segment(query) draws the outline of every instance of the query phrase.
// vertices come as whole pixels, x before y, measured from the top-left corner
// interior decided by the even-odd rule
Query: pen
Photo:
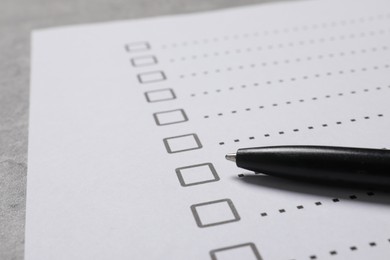
[[[236,153],[227,154],[225,158],[236,163],[237,167],[268,175],[300,180],[327,181],[325,182],[347,183],[371,186],[390,186],[390,151],[383,149],[351,148],[343,147],[320,146],[271,146],[267,147],[262,147],[238,149]]]

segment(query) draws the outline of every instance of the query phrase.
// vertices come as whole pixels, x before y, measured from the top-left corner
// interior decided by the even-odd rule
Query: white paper
[[[254,178],[241,178],[236,175],[249,173],[224,159],[225,154],[243,147],[275,145],[330,145],[381,148],[389,148],[390,38],[390,3],[386,0],[329,0],[263,5],[204,13],[41,30],[33,33],[26,240],[25,259],[323,259],[390,259],[390,198],[381,191],[356,190],[298,183],[261,176]]]

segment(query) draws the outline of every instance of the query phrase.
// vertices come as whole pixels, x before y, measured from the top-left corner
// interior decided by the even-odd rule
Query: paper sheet
[[[262,176],[241,178],[241,174],[250,174],[224,159],[225,154],[243,147],[274,145],[330,145],[381,148],[389,148],[390,111],[389,107],[390,89],[390,3],[386,0],[326,0],[252,6],[206,13],[48,29],[34,32],[32,40],[31,108],[30,121],[26,240],[26,259],[323,259],[390,259],[390,198],[382,191],[356,190],[298,183]]]

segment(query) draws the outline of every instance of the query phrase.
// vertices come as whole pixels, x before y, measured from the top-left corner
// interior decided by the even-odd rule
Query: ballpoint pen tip
[[[226,154],[225,158],[230,161],[236,162],[236,154],[234,153],[228,153],[230,154]]]

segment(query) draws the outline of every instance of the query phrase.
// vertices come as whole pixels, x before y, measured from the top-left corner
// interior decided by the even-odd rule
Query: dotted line
[[[311,61],[315,59],[333,58],[338,56],[343,57],[349,54],[351,55],[360,54],[358,53],[364,54],[370,52],[375,52],[379,50],[384,50],[384,51],[388,50],[388,46],[384,46],[380,47],[375,47],[367,49],[355,50],[348,52],[330,53],[326,55],[310,56],[304,58],[300,58],[289,60],[288,59],[281,61],[275,61],[267,63],[261,63],[262,66],[283,64],[287,64],[295,62],[307,61]],[[199,55],[194,55],[187,57],[184,56],[178,59],[174,59],[172,58],[168,61],[172,63],[181,61],[182,62],[204,58],[214,58],[236,54],[248,53],[255,52],[260,52],[266,50],[266,49],[260,46],[259,47],[230,50],[228,50],[221,52],[206,53]],[[288,45],[276,45],[280,48],[287,47],[293,47],[298,45],[296,44],[292,43]],[[274,45],[267,46],[268,50],[274,49]]]
[[[231,86],[227,88],[223,89],[220,88],[218,89],[208,91],[204,91],[197,94],[198,93],[192,93],[191,92],[190,97],[196,97],[202,95],[216,94],[221,93],[227,91],[240,90],[247,89],[251,87],[256,87],[260,86],[260,82],[254,82],[254,83],[238,85],[236,86]],[[323,75],[330,76],[337,73],[328,72],[323,74]],[[349,71],[350,73],[354,73],[359,70],[350,69]],[[307,76],[303,76],[301,77],[304,81],[310,78]],[[314,78],[318,78],[322,75],[318,74],[314,74]],[[279,79],[281,80],[275,82],[281,83],[285,82],[283,79]],[[269,81],[266,81],[265,84],[269,85],[273,82]],[[367,71],[368,69],[363,67],[362,69],[361,67],[361,71]],[[337,72],[341,75],[345,72],[341,70]],[[298,79],[296,78],[290,78],[290,81],[295,81]],[[375,65],[372,69],[376,70],[379,68]],[[388,65],[385,65],[385,68],[388,68]]]
[[[370,190],[363,195],[370,197],[374,196],[376,194]],[[348,199],[353,200],[357,200],[358,196],[354,194],[348,196]],[[302,205],[296,205],[296,210],[301,211],[305,209],[306,208]],[[337,250],[329,250],[329,255],[333,256],[338,254]],[[322,206],[324,202],[318,201],[317,201],[313,203],[316,207]],[[330,202],[337,203],[343,201],[339,198],[334,198],[330,200],[332,201]],[[377,242],[372,241],[367,244],[371,247],[375,247],[377,246]],[[351,251],[357,251],[358,247],[354,245],[353,245],[349,247],[350,252]],[[286,209],[282,208],[277,211],[279,214],[283,214],[287,212]],[[265,217],[269,216],[267,212],[263,212],[259,214],[262,218]],[[313,254],[309,256],[309,259],[318,259],[317,255]],[[244,177],[243,173],[238,175],[240,177]],[[390,239],[387,239],[387,242],[390,242]]]
[[[359,196],[355,195],[349,195],[348,199],[349,198],[351,200],[357,200]],[[318,207],[318,206],[322,206],[324,202],[322,201],[318,201],[314,202],[314,205]],[[334,203],[338,203],[341,202],[341,199],[339,198],[334,198],[330,200]],[[365,195],[371,197],[375,195],[375,193],[371,191],[367,191]],[[282,214],[287,212],[286,209],[282,208],[277,210],[278,213]],[[296,208],[297,211],[302,210],[306,208],[302,205],[297,205]],[[267,217],[268,215],[268,213],[267,212],[264,212],[260,213],[261,218],[262,217]],[[244,177],[244,174],[240,174],[238,175],[240,178]]]
[[[372,241],[367,243],[370,248],[373,248],[377,246],[379,244],[376,242]],[[354,245],[353,245],[349,247],[349,249],[352,253],[353,252],[358,250],[358,247]],[[338,254],[337,250],[330,250],[329,253],[330,256],[334,256],[338,255]],[[314,260],[318,259],[318,256],[313,254],[311,255],[309,255],[309,259]],[[390,243],[390,239],[387,239],[386,242],[389,243]]]
[[[299,129],[300,128],[291,129],[293,130],[285,131],[285,130],[270,134],[271,133],[266,133],[261,137],[265,137],[267,138],[276,135],[283,135],[289,133],[295,133],[299,132],[303,130],[313,130],[316,128],[326,128],[333,125],[326,123],[321,124],[315,127],[312,125],[307,126]],[[373,118],[369,116],[365,116],[360,119],[359,120],[367,120]],[[355,118],[351,118],[350,120],[349,118],[348,122],[353,123],[357,121],[359,121]],[[338,121],[334,123],[335,126],[343,124],[343,122],[342,121]],[[247,140],[255,140],[256,138],[255,136],[251,136],[246,139]],[[237,143],[241,141],[240,139],[235,139],[233,140],[236,144]],[[225,142],[222,141],[218,143],[221,146],[225,145]],[[383,117],[384,115],[382,114],[378,114],[374,117]],[[344,121],[344,123],[347,122],[347,121]]]
[[[247,85],[245,84],[243,84],[240,86],[235,86],[237,87],[232,86],[227,89],[228,90],[230,91],[238,89],[247,89],[248,86],[258,87],[259,85],[259,83],[257,82]],[[226,90],[221,89],[217,89],[212,92],[206,91],[205,91],[200,94],[207,95],[210,93],[220,93],[226,91]],[[192,97],[198,96],[194,93],[193,93],[189,95]]]
[[[380,21],[386,19],[390,19],[390,14],[380,14],[373,16],[368,16],[347,20],[343,20],[327,22],[308,25],[288,27],[280,29],[267,30],[260,32],[259,31],[242,33],[240,34],[228,35],[217,37],[207,38],[196,40],[189,41],[185,41],[174,43],[162,44],[160,48],[165,49],[183,47],[187,47],[193,45],[198,45],[215,43],[228,41],[261,37],[262,36],[268,36],[284,34],[301,32],[312,31],[321,29],[325,29],[349,26],[349,25],[362,24],[368,22]]]
[[[240,112],[249,112],[258,110],[262,110],[266,108],[272,108],[279,107],[282,105],[288,105],[295,104],[304,103],[308,101],[317,101],[323,99],[329,99],[335,97],[343,97],[347,95],[351,95],[368,93],[371,90],[366,88],[360,91],[356,91],[344,92],[340,92],[336,94],[332,95],[327,95],[320,97],[314,97],[306,99],[298,99],[294,101],[288,101],[277,103],[272,103],[272,104],[268,106],[262,105],[252,108],[248,107],[244,109],[240,110],[233,110],[227,113],[217,113],[216,115],[217,117],[221,117],[225,115],[234,115]],[[203,118],[205,119],[209,119],[211,115],[204,115]],[[384,88],[378,87],[374,89],[378,91],[383,89]],[[386,88],[390,89],[390,85]]]
[[[292,59],[286,59],[282,61],[263,62],[260,64],[253,63],[246,65],[231,66],[223,68],[219,68],[210,70],[205,70],[201,72],[194,72],[187,74],[180,74],[178,79],[192,78],[202,76],[209,76],[214,74],[229,73],[227,72],[241,71],[247,69],[253,69],[269,67],[271,65],[276,66],[281,64],[288,65],[293,63],[308,62],[315,60],[322,60],[326,58],[343,57],[347,55],[355,55],[359,53],[359,51],[353,51],[349,52],[330,53],[326,55],[308,56],[308,57]],[[384,51],[388,50],[388,46],[384,46],[380,49],[374,47],[368,50],[364,49],[360,50],[360,53],[375,52],[379,50],[383,50]]]
[[[367,72],[371,70],[376,71],[380,69],[389,69],[390,65],[388,64],[384,64],[386,65],[378,66],[366,67],[362,67],[358,69],[351,69],[335,71],[331,72],[331,71],[324,73],[318,73],[311,75],[306,75],[298,77],[293,77],[286,79],[281,79],[274,81],[266,81],[265,84],[270,85],[274,83],[283,84],[281,83],[291,82],[295,82],[300,80],[317,79],[323,77],[329,77],[337,75],[341,76],[349,74],[354,74],[358,72]]]
[[[270,80],[264,82],[265,85],[277,84],[281,84],[289,82],[295,82],[301,80],[318,79],[324,77],[328,78],[332,76],[337,76],[335,75],[341,76],[349,74],[354,74],[360,72],[364,73],[370,71],[370,70],[375,71],[376,71],[380,69],[390,69],[390,64],[386,64],[381,66],[363,67],[356,69],[350,69],[334,71],[330,71],[322,73],[318,73],[314,74],[288,78],[281,78],[277,80],[272,81]],[[246,85],[241,85],[241,88],[245,88],[248,86]],[[216,93],[222,92],[221,91],[221,90],[217,88]],[[253,86],[258,86],[259,84],[254,82]],[[230,86],[229,90],[233,90],[235,88]],[[194,93],[190,95],[193,97],[196,95]],[[208,94],[210,92],[203,92],[204,94]]]

